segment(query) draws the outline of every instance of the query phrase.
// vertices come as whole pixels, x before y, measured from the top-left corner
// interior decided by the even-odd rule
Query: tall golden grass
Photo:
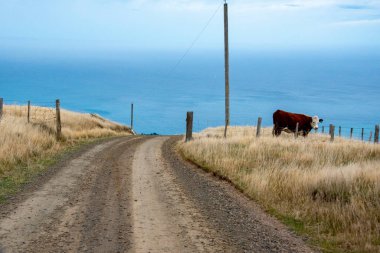
[[[4,114],[0,122],[0,178],[5,175],[15,166],[21,164],[27,164],[33,160],[48,155],[56,153],[63,148],[79,140],[112,136],[132,134],[130,129],[113,122],[104,119],[97,115],[84,114],[61,110],[62,130],[64,141],[58,143],[55,139],[55,108],[35,107],[34,105],[31,109],[31,123],[27,122],[27,106],[10,106],[4,105]]]
[[[264,129],[264,135],[260,138],[255,137],[255,127],[231,127],[227,139],[222,138],[224,128],[216,128],[208,129],[196,135],[193,141],[186,143],[181,142],[178,147],[185,157],[203,167],[227,178],[244,192],[280,217],[299,229],[310,234],[326,251],[359,252],[380,252],[380,145],[376,145],[357,141],[338,138],[332,144],[327,135],[312,134],[305,138],[294,139],[293,135],[284,134],[277,138],[272,137],[270,129]]]

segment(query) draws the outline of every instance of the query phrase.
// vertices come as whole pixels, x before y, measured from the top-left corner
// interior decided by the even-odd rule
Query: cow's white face
[[[318,116],[314,116],[313,118],[312,116],[312,120],[311,124],[312,128],[317,129],[318,129],[318,123],[322,122],[324,120],[320,119],[319,118]]]

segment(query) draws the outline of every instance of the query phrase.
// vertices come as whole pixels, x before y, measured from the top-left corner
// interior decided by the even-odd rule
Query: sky
[[[0,51],[27,51],[36,52],[48,50],[82,52],[91,51],[172,50],[185,50],[193,44],[194,50],[223,49],[223,1],[215,0],[68,0],[0,0]],[[349,50],[380,49],[380,0],[234,0],[229,1],[230,42],[232,50],[277,50],[344,49]]]

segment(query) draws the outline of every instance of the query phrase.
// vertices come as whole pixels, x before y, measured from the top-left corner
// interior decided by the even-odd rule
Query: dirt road
[[[276,221],[265,214],[253,203],[239,193],[227,183],[219,180],[180,159],[173,149],[176,138],[134,136],[114,139],[95,145],[87,147],[74,155],[68,156],[51,169],[48,174],[32,183],[18,196],[5,205],[0,206],[0,252],[165,252],[312,252],[301,239],[295,236]]]

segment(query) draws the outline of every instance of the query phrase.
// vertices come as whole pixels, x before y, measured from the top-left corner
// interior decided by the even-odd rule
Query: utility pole
[[[227,133],[227,129],[230,123],[230,111],[229,90],[229,46],[228,25],[228,7],[227,0],[225,0],[224,7],[224,34],[225,54],[225,127],[224,136],[226,139]]]

